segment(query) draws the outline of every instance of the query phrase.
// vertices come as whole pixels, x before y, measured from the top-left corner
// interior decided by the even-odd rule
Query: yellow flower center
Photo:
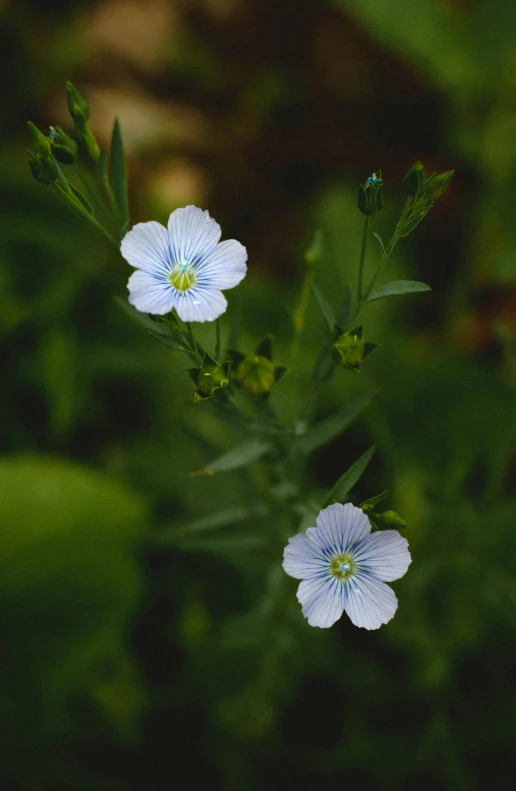
[[[196,282],[195,273],[191,264],[185,261],[180,262],[175,264],[168,278],[170,284],[177,290],[181,292],[184,292],[190,289]]]
[[[352,556],[349,554],[344,555],[338,555],[333,558],[330,565],[330,571],[333,575],[342,580],[352,575],[354,571],[355,567]]]

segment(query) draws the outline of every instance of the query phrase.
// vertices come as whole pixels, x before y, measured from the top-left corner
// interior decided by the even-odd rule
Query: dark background
[[[0,55],[2,67],[0,197],[1,470],[0,479],[0,786],[3,791],[124,791],[181,787],[252,791],[354,784],[366,790],[512,788],[515,783],[516,640],[515,524],[516,238],[513,197],[516,174],[516,7],[511,0],[260,0],[49,2],[5,1],[0,6]],[[376,633],[354,628],[345,617],[328,632],[309,628],[299,613],[292,579],[286,587],[279,561],[261,542],[266,525],[257,520],[179,540],[177,530],[201,515],[250,501],[249,479],[236,472],[210,479],[187,476],[235,441],[202,405],[194,405],[182,359],[149,338],[116,307],[112,294],[124,296],[129,267],[48,189],[30,179],[26,120],[68,128],[64,83],[70,78],[90,101],[92,129],[106,145],[114,115],[120,117],[129,158],[132,221],[165,220],[174,208],[191,203],[208,209],[223,227],[223,238],[238,238],[249,250],[249,276],[230,297],[230,312],[240,305],[244,346],[250,349],[267,330],[277,336],[277,360],[291,365],[288,310],[294,307],[303,272],[303,252],[316,226],[325,232],[324,256],[316,278],[333,300],[355,276],[363,220],[356,209],[356,185],[381,166],[385,181],[385,208],[374,227],[386,237],[403,206],[402,177],[417,158],[431,171],[457,170],[450,189],[390,263],[391,275],[429,282],[433,293],[377,303],[364,318],[367,335],[382,346],[359,376],[339,370],[320,407],[321,416],[359,387],[374,387],[380,395],[361,421],[313,457],[315,485],[327,488],[374,441],[378,452],[353,495],[354,503],[389,487],[389,506],[407,518],[413,565],[395,588],[401,605],[394,621]],[[314,305],[297,364],[302,374],[310,369],[324,332]],[[287,377],[273,398],[287,419],[294,390]]]

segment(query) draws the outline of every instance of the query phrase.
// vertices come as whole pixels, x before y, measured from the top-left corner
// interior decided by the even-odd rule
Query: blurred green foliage
[[[371,790],[513,788],[516,705],[515,452],[515,332],[516,228],[510,196],[516,173],[513,2],[402,0],[243,2],[217,16],[215,4],[169,3],[184,33],[160,63],[105,43],[118,27],[129,41],[131,17],[143,37],[134,4],[90,3],[43,3],[6,3],[0,26],[6,82],[0,115],[3,130],[0,182],[0,313],[1,361],[0,562],[2,791],[165,790],[185,775],[189,787],[245,791],[345,783]],[[364,317],[365,338],[382,342],[358,375],[339,369],[318,416],[363,392],[378,392],[364,416],[313,456],[314,503],[373,442],[378,448],[351,497],[356,504],[389,487],[385,507],[403,513],[414,560],[406,577],[394,586],[401,604],[394,621],[375,634],[355,629],[344,620],[327,633],[307,627],[295,599],[295,583],[280,570],[283,524],[272,522],[240,468],[190,478],[239,442],[239,427],[223,428],[209,403],[195,403],[182,358],[144,333],[113,303],[113,293],[125,297],[126,265],[31,176],[26,163],[26,119],[69,126],[56,98],[67,78],[91,92],[103,87],[128,93],[140,133],[156,123],[160,131],[129,149],[134,220],[151,218],[152,208],[192,202],[192,161],[210,185],[201,197],[228,236],[242,240],[250,251],[250,276],[231,296],[223,342],[240,315],[240,348],[250,353],[267,332],[275,333],[275,361],[297,364],[270,396],[285,421],[296,413],[295,378],[306,378],[326,330],[312,295],[301,343],[293,348],[292,320],[303,270],[302,252],[316,226],[325,239],[314,266],[316,281],[337,311],[348,282],[355,283],[362,219],[356,208],[356,188],[378,164],[384,169],[384,209],[373,225],[383,236],[402,204],[402,173],[419,156],[431,170],[458,170],[450,191],[388,265],[391,277],[429,282],[433,292],[373,303]],[[183,175],[166,200],[152,179],[173,164]],[[258,487],[268,479],[259,456],[250,468]],[[214,328],[202,327],[199,340],[212,351]],[[267,537],[280,536],[272,558]],[[108,10],[116,21],[101,29]]]

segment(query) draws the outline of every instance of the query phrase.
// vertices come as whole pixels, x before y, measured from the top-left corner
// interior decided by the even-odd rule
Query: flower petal
[[[130,292],[129,301],[138,311],[149,313],[156,315],[164,315],[170,312],[175,306],[177,292],[170,286],[156,278],[155,276],[144,271],[136,270],[130,277],[127,285]]]
[[[367,538],[354,554],[354,559],[359,569],[370,573],[380,580],[387,582],[398,579],[405,574],[411,562],[411,556],[409,552],[407,540],[394,530],[375,532]]]
[[[196,286],[182,293],[177,291],[174,306],[181,320],[188,322],[192,321],[199,322],[213,321],[219,317],[227,308],[227,301],[221,292],[214,289],[200,288]]]
[[[169,238],[167,230],[159,222],[152,221],[144,223],[140,223],[136,225],[126,234],[121,243],[121,254],[132,266],[150,274],[161,275],[165,278],[172,268]]]
[[[368,519],[361,509],[354,506],[350,503],[345,504],[335,503],[322,510],[318,515],[316,521],[317,530],[321,541],[324,541],[332,554],[341,554],[351,549],[356,543],[365,539],[371,533],[371,526]]]
[[[329,565],[328,559],[318,546],[304,534],[298,534],[288,539],[288,543],[284,550],[283,568],[287,574],[297,579],[310,579],[321,575],[321,573],[327,574]]]
[[[218,289],[227,289],[235,287],[244,277],[246,273],[247,249],[236,240],[228,240],[218,244],[196,267],[196,272],[199,282],[203,284],[209,284]]]
[[[211,218],[209,213],[191,205],[184,208],[178,209],[171,213],[168,223],[169,238],[173,261],[178,262],[187,261],[192,264],[198,263],[213,251],[221,236],[221,229],[217,222]]]
[[[297,597],[302,606],[303,615],[307,618],[309,625],[322,628],[330,628],[342,615],[344,608],[345,595],[344,591],[346,586],[336,577],[327,574],[316,578],[302,581],[298,588]]]
[[[378,628],[392,619],[396,611],[398,604],[397,598],[389,586],[373,577],[362,573],[357,573],[348,579],[344,587],[345,591],[345,598],[344,607],[350,619],[354,625],[370,630]]]

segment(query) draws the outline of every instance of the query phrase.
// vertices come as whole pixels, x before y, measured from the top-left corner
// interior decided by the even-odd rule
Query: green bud
[[[359,185],[358,198],[358,207],[361,212],[367,216],[371,216],[381,210],[383,204],[382,195],[383,184],[382,175],[382,171],[378,170],[369,177],[364,184]]]
[[[196,368],[188,369],[188,372],[195,384],[197,389],[194,395],[194,402],[208,399],[214,396],[217,391],[225,390],[229,384],[229,370],[231,366],[231,362],[226,362],[222,366],[206,354],[201,368]]]
[[[447,188],[454,174],[453,170],[437,175],[435,173],[427,180],[424,191],[424,196],[427,201],[433,201],[442,195]]]
[[[86,100],[82,94],[69,80],[66,84],[67,97],[69,113],[75,122],[87,121],[89,117],[89,106]]]
[[[52,127],[51,125],[50,130],[49,137],[53,153],[56,159],[64,164],[72,164],[76,162],[78,157],[78,151],[76,142],[59,127]]]
[[[335,360],[344,367],[355,372],[359,372],[362,361],[375,351],[378,348],[377,344],[365,341],[363,334],[363,327],[361,326],[342,334],[340,327],[336,326],[334,332],[333,355]]]
[[[382,524],[387,527],[392,527],[396,529],[402,529],[407,527],[407,522],[396,512],[392,510],[388,510],[378,515],[378,517]]]
[[[30,155],[29,164],[32,174],[36,180],[40,183],[48,185],[56,181],[58,177],[58,169],[57,164],[51,156],[48,158],[33,154],[29,152]]]
[[[414,196],[423,192],[426,181],[426,177],[424,167],[421,162],[417,161],[412,167],[407,174],[404,180],[404,190],[407,195]]]
[[[84,97],[72,83],[68,82],[66,83],[69,112],[75,122],[75,126],[80,139],[92,160],[96,162],[100,154],[100,150],[97,142],[88,125],[89,111],[89,107]]]
[[[51,158],[52,154],[51,147],[49,140],[33,123],[29,121],[27,123],[33,139],[36,154],[44,158]]]
[[[275,370],[275,365],[267,358],[261,355],[253,355],[245,358],[240,364],[236,372],[236,379],[243,389],[254,395],[261,395],[270,393],[276,381]]]

